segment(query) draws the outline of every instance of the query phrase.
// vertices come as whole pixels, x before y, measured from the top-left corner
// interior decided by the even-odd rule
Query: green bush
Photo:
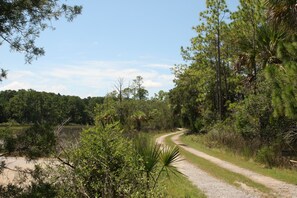
[[[34,159],[40,157],[46,157],[53,153],[56,145],[56,138],[55,136],[53,127],[49,125],[45,124],[34,124],[33,126],[25,130],[24,132],[17,135],[17,151],[21,154],[23,154],[28,157],[32,159]]]
[[[92,128],[82,131],[81,138],[78,147],[67,153],[67,165],[59,167],[60,174],[57,177],[61,185],[59,194],[63,197],[141,197],[141,195],[150,194],[146,188],[145,181],[143,175],[143,167],[140,159],[133,149],[132,144],[128,139],[124,138],[118,124],[110,124],[103,127],[102,125],[98,125]]]
[[[258,151],[256,156],[256,160],[261,163],[265,164],[266,166],[270,168],[275,165],[276,165],[276,154],[274,148],[271,146],[265,146],[263,147],[259,150]]]
[[[224,121],[226,122],[220,122],[213,126],[211,130],[207,133],[206,137],[206,141],[210,143],[210,142],[217,147],[226,147],[230,149],[235,152],[239,152],[245,148],[246,144],[246,143],[244,139],[240,134],[236,132],[235,128],[233,126],[232,122],[228,121]]]

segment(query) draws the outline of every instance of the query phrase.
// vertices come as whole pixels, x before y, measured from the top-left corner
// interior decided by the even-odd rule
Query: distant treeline
[[[2,123],[14,121],[21,124],[41,123],[45,123],[56,124],[61,123],[70,117],[70,123],[87,125],[86,124],[94,125],[94,111],[96,104],[100,104],[104,102],[104,97],[90,97],[82,99],[77,96],[66,96],[58,94],[43,92],[39,92],[34,90],[28,89],[30,90],[23,90],[15,91],[11,90],[1,91],[0,94],[0,123]]]

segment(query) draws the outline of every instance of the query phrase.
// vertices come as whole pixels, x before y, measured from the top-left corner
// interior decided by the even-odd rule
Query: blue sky
[[[8,78],[0,84],[0,90],[15,89],[31,89],[84,97],[93,96],[103,96],[114,90],[114,85],[118,78],[124,78],[126,87],[138,74],[144,78],[144,85],[151,95],[160,90],[167,91],[173,87],[173,76],[170,69],[175,64],[183,63],[180,53],[180,47],[190,45],[189,41],[195,34],[192,27],[198,24],[199,12],[205,10],[205,1],[199,0],[128,0],[124,1],[118,0],[110,0],[106,1],[100,0],[77,0],[73,3],[83,5],[83,13],[70,24],[63,20],[52,23],[57,29],[44,31],[36,42],[45,48],[46,54],[30,64],[25,64],[24,57],[21,53],[11,52],[5,44],[0,47],[0,68],[8,69]],[[238,3],[238,0],[228,0],[229,8],[234,10]]]

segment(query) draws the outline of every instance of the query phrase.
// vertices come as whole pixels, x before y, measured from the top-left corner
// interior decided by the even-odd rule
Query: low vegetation
[[[191,46],[182,49],[182,56],[187,63],[173,67],[175,87],[167,93],[162,90],[149,99],[141,76],[137,76],[128,87],[124,87],[122,78],[115,83],[115,90],[102,97],[91,97],[84,99],[74,96],[65,96],[31,90],[7,91],[0,91],[0,124],[1,156],[25,156],[29,159],[44,157],[55,157],[59,163],[49,169],[39,167],[27,173],[34,179],[25,187],[12,184],[0,187],[0,196],[5,197],[155,197],[170,196],[174,193],[179,193],[183,196],[204,197],[201,193],[190,190],[189,194],[178,189],[164,191],[163,185],[168,184],[163,174],[175,169],[171,165],[179,154],[178,148],[169,148],[164,150],[142,138],[137,139],[139,133],[181,127],[189,128],[194,135],[183,137],[183,141],[195,148],[251,170],[295,184],[297,179],[290,160],[297,160],[297,72],[296,1],[257,0],[241,1],[236,11],[230,12],[224,0],[206,0],[206,10],[200,13],[200,24],[193,28],[197,34],[191,41]],[[47,27],[47,20],[64,16],[69,20],[81,13],[81,6],[60,5],[55,1],[41,1],[40,5],[13,6],[16,2],[5,1],[0,4],[6,5],[3,14],[5,23],[0,23],[0,32],[6,39],[12,49],[24,53],[28,62],[44,53],[43,49],[35,46],[34,41],[39,35],[40,31]],[[207,161],[181,150],[182,154],[190,161],[209,173],[234,185],[239,181],[265,192],[266,188],[242,176],[223,169]],[[7,70],[0,69],[0,83],[6,76]],[[172,182],[181,186],[185,178]],[[17,9],[18,16],[11,14],[11,8]],[[0,172],[5,168],[5,163],[1,161]],[[62,133],[61,123],[68,132]],[[283,171],[274,167],[289,168]],[[235,160],[233,155],[243,157]],[[28,16],[31,20],[23,21]]]
[[[211,175],[228,183],[235,186],[240,186],[240,183],[243,183],[247,185],[265,193],[269,193],[271,189],[269,189],[263,185],[259,184],[244,176],[225,169],[207,160],[190,153],[181,148],[180,149],[181,155],[188,161],[194,164],[198,167]],[[166,143],[169,145],[173,145],[174,144],[171,140],[169,135],[166,139]]]
[[[244,153],[237,153],[232,150],[228,147],[222,147],[218,148],[213,141],[212,145],[207,139],[206,135],[186,135],[181,137],[182,142],[196,149],[204,152],[210,155],[229,162],[239,166],[270,177],[289,183],[297,185],[297,170],[293,168],[294,169],[287,169],[274,167],[272,168],[268,168],[261,163],[257,162],[250,157],[250,152]]]

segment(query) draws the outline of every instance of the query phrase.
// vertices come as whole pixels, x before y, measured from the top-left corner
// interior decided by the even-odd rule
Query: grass
[[[181,136],[181,141],[191,147],[201,151],[218,158],[227,161],[243,168],[245,168],[263,175],[271,177],[285,182],[297,185],[297,171],[287,169],[275,168],[268,168],[264,167],[264,165],[257,163],[242,156],[235,154],[230,151],[220,149],[210,148],[206,147],[202,142],[203,142],[203,136],[201,135],[185,135]]]
[[[165,175],[163,177],[162,175],[161,181],[159,185],[163,190],[164,188],[165,197],[172,198],[183,198],[181,197],[188,198],[206,198],[206,195],[202,194],[204,193],[198,189],[185,177],[181,175],[179,176],[172,176],[168,179]]]
[[[232,172],[221,167],[211,162],[188,152],[181,148],[180,147],[180,151],[182,155],[185,159],[198,167],[211,175],[228,183],[235,186],[240,186],[240,183],[243,183],[253,188],[255,188],[262,192],[267,193],[269,193],[271,190],[265,186],[261,184],[257,183],[246,177],[236,173]],[[174,145],[174,144],[171,140],[171,136],[170,136],[165,139],[166,144],[170,145]]]

